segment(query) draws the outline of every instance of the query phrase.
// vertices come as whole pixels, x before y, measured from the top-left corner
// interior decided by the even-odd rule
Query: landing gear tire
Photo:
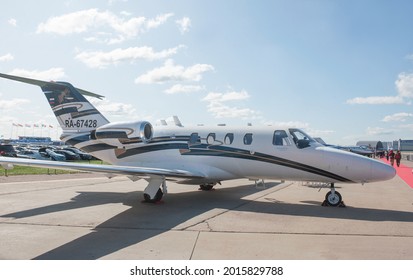
[[[325,199],[325,200],[329,206],[333,206],[334,207],[339,206],[342,202],[342,197],[340,193],[336,191],[334,191],[334,193],[331,191],[330,191],[326,194]]]
[[[159,202],[162,198],[163,197],[163,193],[161,189],[160,187],[156,194],[154,198],[152,200],[148,194],[144,193],[144,201],[148,203],[155,203]]]
[[[213,189],[214,185],[215,184],[202,184],[204,185],[200,185],[200,190],[205,191],[211,191]]]

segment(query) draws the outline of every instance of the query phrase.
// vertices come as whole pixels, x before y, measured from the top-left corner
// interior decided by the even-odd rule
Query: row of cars
[[[59,147],[55,146],[37,147],[39,146],[20,146],[22,145],[15,146],[8,144],[2,144],[0,147],[0,155],[4,156],[35,159],[44,160],[64,161],[71,160],[91,160],[95,158],[93,156],[78,149],[74,147],[68,146]]]

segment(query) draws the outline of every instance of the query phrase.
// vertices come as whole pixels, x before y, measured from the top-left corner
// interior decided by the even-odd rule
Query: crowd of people
[[[398,149],[397,153],[392,150],[389,151],[387,151],[386,150],[385,155],[388,162],[390,159],[390,163],[393,167],[396,160],[396,164],[398,168],[400,165],[401,157],[401,153]]]

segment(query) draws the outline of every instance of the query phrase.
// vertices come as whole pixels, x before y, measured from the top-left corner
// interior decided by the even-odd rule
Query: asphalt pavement
[[[111,259],[122,260],[149,259],[162,260],[171,259],[184,260],[195,259],[202,260],[223,259],[227,260],[266,259],[309,260],[359,259],[386,260],[413,259],[413,189],[397,176],[389,181],[362,185],[358,184],[337,184],[336,188],[342,195],[346,207],[321,207],[327,189],[304,185],[300,182],[288,182],[266,181],[265,188],[255,186],[254,182],[247,180],[229,181],[217,186],[211,191],[200,191],[198,187],[168,183],[168,192],[160,204],[143,203],[143,191],[146,181],[131,182],[126,176],[109,179],[97,174],[71,174],[66,175],[53,175],[6,177],[0,177],[0,259],[14,260],[43,259],[53,260],[58,259]]]

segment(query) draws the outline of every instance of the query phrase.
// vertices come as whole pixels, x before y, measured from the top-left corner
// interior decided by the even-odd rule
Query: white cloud
[[[333,130],[322,130],[318,129],[308,128],[305,132],[309,134],[312,137],[317,137],[328,136],[336,132]]]
[[[346,101],[347,104],[359,104],[378,105],[401,104],[405,103],[404,99],[400,96],[375,96],[371,97],[357,97]]]
[[[385,116],[382,121],[385,122],[403,122],[407,120],[407,118],[412,117],[413,117],[413,114],[409,113],[404,113],[405,112],[401,113],[397,113],[392,115]]]
[[[108,5],[113,5],[117,3],[118,2],[128,2],[128,0],[109,0],[108,3]]]
[[[394,131],[379,127],[368,127],[367,130],[367,134],[371,136],[385,135],[389,135],[394,134]]]
[[[51,69],[40,71],[37,70],[31,71],[23,69],[16,69],[12,70],[9,74],[11,75],[22,76],[24,77],[48,81],[49,80],[57,80],[62,78],[65,77],[64,69],[62,68],[51,68]]]
[[[26,99],[17,98],[8,100],[5,100],[0,98],[0,110],[4,110],[6,111],[19,109],[21,105],[25,104],[30,103],[30,100]]]
[[[233,118],[252,119],[256,119],[257,117],[257,112],[251,109],[247,108],[245,108],[231,107],[224,104],[218,103],[210,103],[208,106],[208,111],[213,114],[214,118]]]
[[[114,116],[130,116],[134,114],[136,110],[133,106],[134,105],[119,102],[115,102],[105,99],[102,100],[93,98],[88,98],[88,99],[103,115]]]
[[[255,119],[260,118],[260,113],[256,111],[249,108],[241,108],[227,105],[226,102],[245,100],[250,97],[248,93],[244,90],[238,92],[233,91],[226,93],[222,93],[210,92],[207,96],[202,99],[202,101],[208,102],[207,108],[210,113],[216,118],[234,118],[251,119]]]
[[[413,98],[413,73],[400,73],[395,83],[396,89],[398,94],[394,96],[383,96],[361,97],[357,97],[346,101],[347,104],[362,104],[377,105],[402,104],[411,104],[408,100]]]
[[[204,88],[203,86],[195,85],[187,85],[177,84],[175,85],[174,85],[170,88],[166,90],[165,89],[165,93],[170,94],[185,93],[189,93],[198,92],[204,90]]]
[[[173,59],[168,59],[163,66],[154,69],[136,78],[135,81],[136,83],[147,84],[158,83],[162,83],[171,81],[175,82],[186,81],[201,81],[203,73],[209,71],[214,70],[213,66],[206,64],[196,64],[186,68],[180,65],[175,65]]]
[[[248,93],[244,90],[243,90],[239,92],[232,91],[232,92],[223,93],[209,92],[207,96],[202,99],[202,101],[217,102],[223,102],[237,100],[245,100],[249,98],[250,97]]]
[[[401,124],[403,125],[399,125],[398,128],[402,129],[403,131],[408,130],[409,130],[413,131],[413,124]]]
[[[183,19],[176,20],[176,24],[177,24],[181,33],[182,34],[183,34],[189,31],[189,29],[191,26],[191,22],[190,18],[186,17],[181,18]]]
[[[116,32],[116,36],[111,35],[111,33],[105,33],[110,36],[103,41],[110,44],[119,43],[132,38],[151,29],[156,28],[165,23],[173,15],[172,13],[162,14],[152,19],[148,19],[144,17],[134,17],[130,18],[120,17],[109,11],[100,12],[98,9],[89,9],[66,14],[50,18],[46,22],[38,24],[37,33],[54,33],[59,35],[78,34],[93,31],[95,32],[101,28],[109,28]],[[120,14],[125,16],[125,11]]]
[[[4,124],[11,125],[12,123],[13,122],[17,121],[17,118],[13,116],[6,116],[2,115],[1,117],[0,115],[0,124]]]
[[[104,24],[110,22],[116,22],[116,17],[109,12],[105,12],[101,13],[96,9],[90,9],[71,13],[55,17],[50,18],[44,23],[40,23],[37,29],[37,33],[55,33],[61,35],[65,35],[69,34],[86,32],[89,28]]]
[[[285,128],[283,129],[290,128],[297,128],[306,130],[310,127],[309,123],[298,121],[278,122],[280,121],[266,121],[264,124],[268,126],[273,126],[276,128]]]
[[[413,98],[413,73],[408,74],[406,73],[403,73],[399,74],[398,78],[395,83],[399,96],[407,98]]]
[[[12,61],[14,59],[13,55],[12,55],[9,53],[5,54],[7,55],[0,56],[0,62]]]
[[[166,14],[159,15],[154,19],[150,19],[146,21],[145,26],[146,29],[151,29],[156,28],[165,23],[169,18],[173,16],[173,13],[168,13]]]
[[[156,118],[154,116],[154,112],[148,113],[141,109],[137,111],[133,104],[128,104],[120,102],[115,102],[111,100],[105,99],[101,100],[99,99],[86,97],[105,117],[106,117],[111,121],[117,122],[118,121],[125,121],[125,119],[134,120],[144,120],[152,122],[156,121]]]
[[[131,16],[132,14],[132,13],[125,11],[121,11],[120,14],[124,16]]]
[[[153,48],[145,46],[143,47],[132,47],[125,49],[118,48],[109,52],[96,51],[94,52],[82,52],[78,54],[75,58],[79,60],[85,64],[89,67],[94,68],[103,68],[109,65],[115,65],[121,62],[127,61],[131,62],[135,61],[139,59],[152,60],[164,59],[177,53],[178,50],[185,46],[181,45],[174,48],[166,49],[159,52],[154,51]]]
[[[17,26],[17,20],[13,18],[11,18],[8,20],[8,24],[15,27]]]

